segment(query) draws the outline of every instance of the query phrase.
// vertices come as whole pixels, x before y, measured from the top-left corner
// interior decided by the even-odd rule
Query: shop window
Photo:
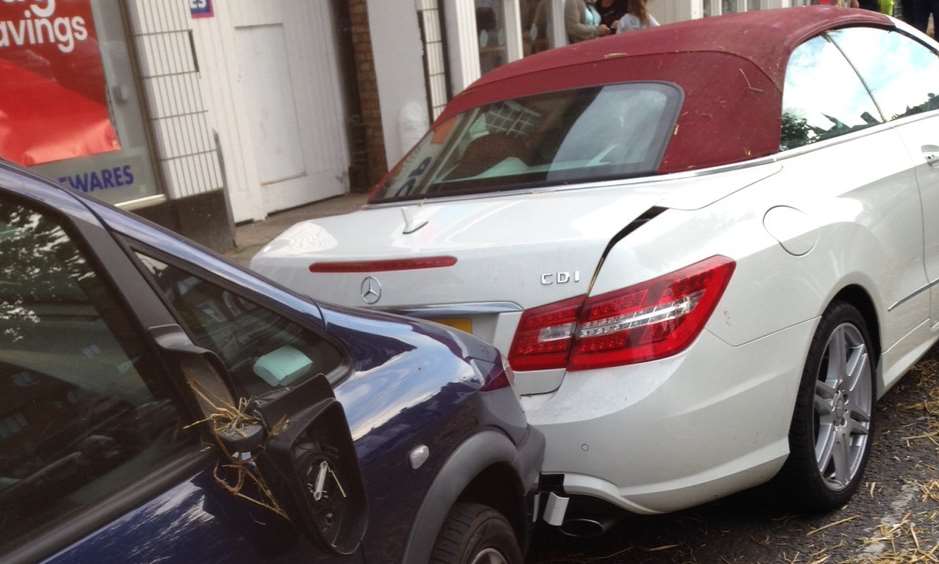
[[[443,110],[450,98],[449,70],[447,65],[446,48],[446,35],[441,0],[420,0],[418,7],[418,21],[421,33],[423,47],[425,76],[428,100],[431,113],[431,121],[435,120]]]
[[[158,190],[147,131],[119,0],[83,0],[74,2],[47,3],[53,14],[45,18],[41,3],[34,3],[25,13],[19,4],[0,9],[2,19],[12,18],[11,25],[26,22],[70,21],[81,25],[72,29],[68,43],[44,41],[41,32],[37,37],[37,43],[7,48],[0,64],[6,76],[27,77],[4,85],[8,94],[0,113],[10,111],[15,124],[27,121],[34,136],[20,135],[15,146],[3,146],[3,157],[30,168],[72,190],[85,193],[111,203],[121,203],[157,195]],[[53,100],[48,107],[60,110],[31,114],[32,109],[16,103],[16,99],[28,99],[42,104],[51,95]],[[45,29],[39,22],[36,29]]]
[[[521,31],[523,46],[523,55],[526,56],[544,51],[551,48],[550,33],[552,2],[548,0],[519,0]]]
[[[508,62],[508,54],[505,19],[505,9],[504,0],[475,0],[477,33],[478,39],[480,66],[481,73],[485,74],[491,70]]]

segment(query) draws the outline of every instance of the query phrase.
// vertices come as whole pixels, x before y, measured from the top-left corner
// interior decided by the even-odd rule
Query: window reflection
[[[866,83],[887,119],[891,120],[932,110],[939,109],[939,57],[925,46],[901,33],[869,28],[853,28],[834,31],[829,35],[851,60]]]
[[[544,51],[550,49],[549,38],[549,13],[551,9],[551,0],[520,0],[519,5],[521,16],[521,28],[524,56]]]
[[[797,48],[792,54],[787,70],[783,100],[781,149],[785,150],[845,134],[882,122],[879,111],[859,78],[837,47],[824,37],[816,37]]]
[[[153,277],[168,302],[195,343],[213,351],[220,356],[239,390],[249,396],[261,395],[276,387],[292,385],[312,376],[329,373],[341,363],[341,357],[336,349],[309,331],[271,311],[234,293],[183,270],[140,253],[139,258]]]
[[[475,0],[476,18],[481,73],[485,74],[491,70],[508,62],[506,40],[504,0]]]
[[[16,204],[0,201],[0,525],[4,532],[0,547],[18,543],[45,527],[67,519],[149,474],[183,443],[178,437],[179,415],[165,390],[164,382],[117,299],[64,229],[53,218]]]

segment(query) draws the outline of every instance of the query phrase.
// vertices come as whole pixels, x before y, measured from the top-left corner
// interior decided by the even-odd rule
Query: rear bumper
[[[674,511],[703,503],[769,480],[779,471],[788,454],[788,431],[804,361],[817,320],[812,319],[743,345],[733,347],[706,330],[686,352],[668,359],[629,366],[567,374],[560,388],[553,393],[521,398],[530,423],[543,432],[548,444],[542,473],[562,475],[566,494],[596,497],[635,513],[658,513]]]

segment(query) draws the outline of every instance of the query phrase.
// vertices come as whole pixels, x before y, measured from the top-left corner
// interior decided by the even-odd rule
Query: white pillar
[[[511,62],[523,58],[524,51],[521,25],[522,26],[519,0],[504,0],[503,4],[504,10],[504,18],[506,29],[506,44],[508,61]]]
[[[454,95],[458,94],[481,76],[474,0],[453,0],[445,7],[446,21],[451,80]]]
[[[701,19],[704,15],[704,2],[708,0],[689,0],[685,3],[687,7],[686,16],[685,20],[686,19]]]
[[[650,4],[650,12],[662,23],[668,23],[700,18],[704,15],[703,6],[704,0],[673,0],[669,2],[655,2]]]
[[[547,0],[551,2],[551,8],[549,14],[549,30],[550,44],[552,48],[562,47],[568,43],[564,19],[564,10],[565,0]]]

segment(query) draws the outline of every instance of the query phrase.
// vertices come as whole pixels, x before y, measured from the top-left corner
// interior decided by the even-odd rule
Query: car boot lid
[[[609,241],[631,222],[651,208],[698,209],[780,171],[780,164],[772,162],[712,174],[674,175],[637,182],[620,182],[580,189],[574,188],[494,195],[465,199],[431,200],[409,205],[373,206],[348,214],[300,222],[264,247],[252,261],[252,268],[297,291],[323,300],[346,305],[405,309],[415,305],[493,302],[515,304],[524,309],[585,293]]]

